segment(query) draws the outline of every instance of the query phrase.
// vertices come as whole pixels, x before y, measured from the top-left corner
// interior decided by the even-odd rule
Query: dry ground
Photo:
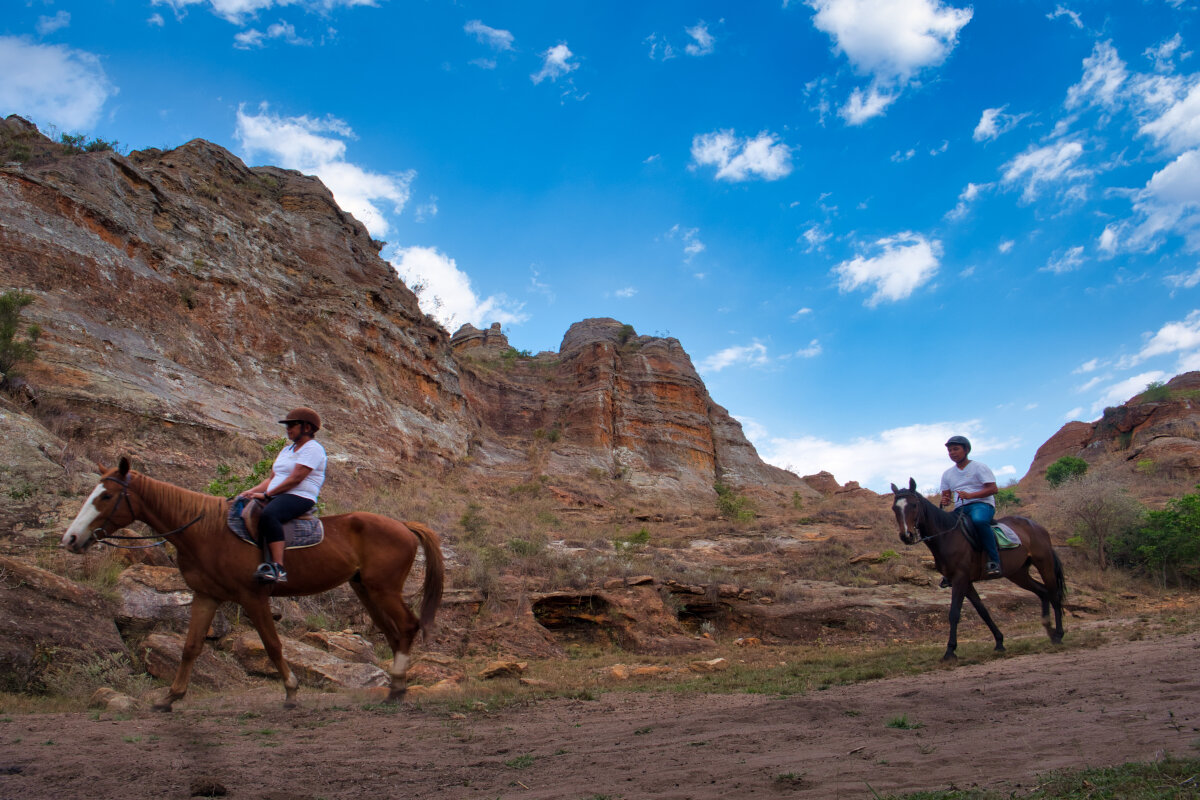
[[[277,686],[229,696],[185,699],[171,715],[143,713],[127,718],[92,713],[0,715],[0,800],[150,797],[181,798],[220,788],[231,798],[298,800],[345,798],[731,798],[749,797],[862,798],[921,789],[980,786],[1006,791],[1030,789],[1044,772],[1154,759],[1165,753],[1193,756],[1200,741],[1200,632],[996,659],[915,676],[866,682],[789,697],[608,692],[593,700],[544,699],[491,712],[456,713],[435,704],[384,709],[348,694],[302,693],[302,709],[284,712]],[[889,727],[900,716],[916,728]]]

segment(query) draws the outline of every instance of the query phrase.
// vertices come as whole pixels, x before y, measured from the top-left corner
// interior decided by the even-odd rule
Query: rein
[[[109,535],[105,533],[104,529],[110,522],[123,501],[128,505],[131,515],[134,513],[132,503],[128,495],[130,487],[130,483],[128,479],[123,480],[114,476],[103,477],[101,481],[112,481],[121,487],[120,495],[109,511],[108,515],[92,532],[93,538],[98,542],[110,547],[121,549],[146,549],[163,546],[167,542],[167,538],[185,530],[201,520],[204,516],[203,512],[189,522],[171,531],[164,533],[155,533],[148,535]],[[149,544],[137,545],[112,543],[109,539],[124,540],[139,540],[156,539],[160,540]]]
[[[961,531],[966,533],[965,525],[966,515],[960,512],[957,515],[956,521],[951,527],[931,535],[926,535],[922,532],[920,538],[914,543],[920,543],[927,542],[957,531]],[[934,526],[927,519],[926,509],[922,503],[921,512],[921,522],[927,522],[930,528]],[[917,530],[920,531],[920,525]]]

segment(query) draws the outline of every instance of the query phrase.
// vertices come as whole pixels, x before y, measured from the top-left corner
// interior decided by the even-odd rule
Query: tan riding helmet
[[[321,420],[319,414],[313,409],[306,407],[299,407],[290,411],[284,419],[278,420],[282,424],[286,424],[290,422],[306,422],[313,426],[314,432],[320,429],[321,425]]]

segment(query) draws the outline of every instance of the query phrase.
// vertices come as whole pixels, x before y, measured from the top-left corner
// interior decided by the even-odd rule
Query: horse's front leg
[[[271,613],[268,598],[264,593],[242,604],[259,635],[268,657],[276,667],[283,681],[286,694],[283,708],[290,709],[297,707],[296,696],[299,682],[283,657],[281,640],[276,629]]]
[[[997,652],[1001,652],[1005,651],[1003,635],[996,625],[991,617],[989,612],[979,596],[977,591],[972,584],[968,586],[967,594],[966,595],[981,618],[992,633],[996,642],[994,650]]]
[[[962,603],[966,587],[970,586],[968,580],[958,576],[952,583],[952,594],[949,615],[950,632],[946,651],[942,658],[943,662],[956,660],[957,636],[957,629],[961,616]]]
[[[179,666],[173,681],[162,701],[153,705],[155,711],[170,712],[174,703],[186,694],[190,679],[190,674],[195,661],[201,653],[206,636],[220,602],[214,598],[196,592],[192,599],[188,631]]]

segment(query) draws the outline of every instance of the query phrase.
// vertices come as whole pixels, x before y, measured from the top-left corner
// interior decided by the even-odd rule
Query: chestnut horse
[[[974,550],[965,533],[966,526],[973,523],[962,512],[946,513],[917,491],[916,482],[911,477],[908,489],[900,489],[892,484],[894,512],[902,541],[909,545],[924,541],[932,553],[939,568],[950,582],[952,592],[949,616],[950,635],[943,661],[956,659],[957,631],[964,596],[968,599],[996,639],[995,651],[1004,651],[1003,636],[972,584],[983,578],[983,554]],[[1042,623],[1051,641],[1059,645],[1063,639],[1062,608],[1065,586],[1062,564],[1053,549],[1049,534],[1042,526],[1030,519],[1018,516],[1007,516],[995,521],[1002,522],[1015,532],[1021,543],[1019,547],[999,550],[1002,576],[1036,595],[1042,603]],[[1035,581],[1028,571],[1031,566],[1037,569],[1042,582]],[[1050,606],[1054,608],[1054,628],[1050,620]]]
[[[154,709],[167,712],[187,691],[190,674],[218,606],[226,600],[240,604],[257,630],[267,653],[280,674],[286,691],[285,708],[295,708],[298,680],[285,661],[269,604],[270,597],[318,594],[348,582],[393,650],[389,702],[399,701],[405,692],[410,649],[418,629],[429,633],[442,596],[445,567],[437,533],[417,522],[399,522],[373,513],[355,512],[322,518],[325,534],[321,544],[291,551],[287,557],[288,581],[277,584],[259,584],[253,577],[261,552],[236,538],[226,524],[227,500],[155,480],[130,470],[129,460],[121,457],[118,468],[105,472],[62,538],[62,546],[76,554],[136,520],[146,523],[154,532],[174,545],[181,575],[194,594],[187,637],[178,671],[164,698]],[[419,620],[409,608],[401,592],[415,558],[419,544],[425,554],[425,574]]]

